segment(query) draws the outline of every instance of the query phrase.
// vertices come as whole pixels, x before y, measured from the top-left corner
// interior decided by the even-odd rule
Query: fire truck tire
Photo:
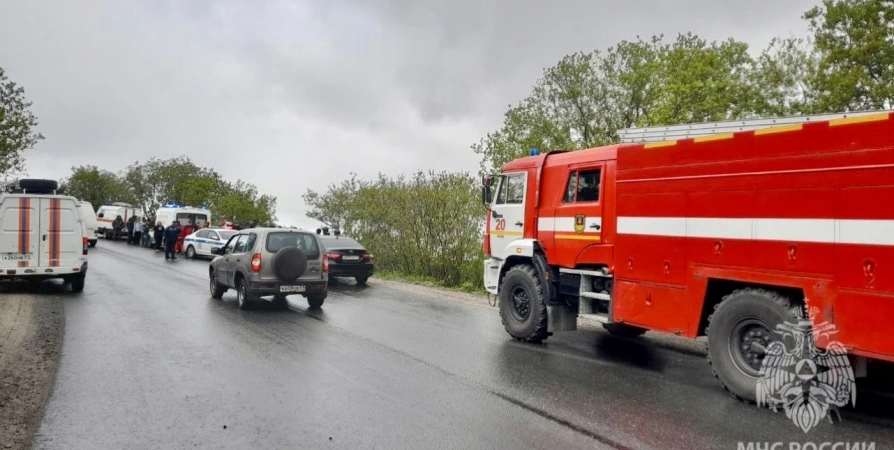
[[[603,328],[607,330],[611,334],[624,337],[637,337],[643,335],[647,330],[645,329],[628,325],[619,323],[611,323],[607,324],[603,324]]]
[[[760,348],[764,348],[779,337],[775,332],[777,325],[798,320],[798,311],[801,307],[790,299],[775,292],[763,289],[747,288],[737,290],[723,298],[709,317],[706,332],[708,339],[708,361],[712,368],[713,373],[726,391],[739,400],[754,403],[756,399],[756,386],[759,379],[760,366],[763,358]]]
[[[515,338],[524,341],[538,343],[546,339],[548,335],[547,324],[547,312],[544,300],[544,291],[534,267],[530,265],[518,265],[509,269],[503,280],[500,291],[500,313],[503,324],[507,332]]]

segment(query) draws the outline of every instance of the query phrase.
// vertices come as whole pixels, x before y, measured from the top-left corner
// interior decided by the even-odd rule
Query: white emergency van
[[[88,243],[90,247],[95,247],[97,240],[96,234],[97,220],[96,212],[95,212],[91,203],[86,201],[79,202],[81,211],[81,215],[84,220],[86,235],[88,238]]]
[[[113,222],[117,216],[120,216],[126,225],[129,218],[135,215],[142,218],[144,215],[142,209],[126,203],[117,202],[115,203],[101,205],[97,212],[97,225],[95,234],[109,240],[113,239],[114,235]],[[125,227],[120,238],[126,238],[126,229]]]
[[[0,279],[16,278],[41,281],[45,279],[60,278],[69,283],[74,292],[81,292],[85,285],[87,266],[88,240],[79,201],[73,197],[55,194],[59,184],[53,180],[23,179],[4,193],[0,194]]]
[[[201,208],[197,208],[190,206],[184,206],[167,204],[156,211],[156,222],[161,221],[163,226],[167,227],[173,223],[177,219],[182,227],[189,223],[199,227],[203,227],[205,223],[209,223],[211,219],[210,213],[207,209]]]

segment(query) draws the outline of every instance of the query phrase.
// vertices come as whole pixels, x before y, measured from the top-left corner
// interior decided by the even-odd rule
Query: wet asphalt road
[[[357,287],[350,281],[334,284],[322,310],[308,310],[303,297],[291,297],[289,311],[271,307],[250,311],[237,310],[233,291],[217,302],[207,295],[207,261],[165,261],[160,253],[101,240],[91,252],[87,285],[83,295],[65,297],[65,333],[59,375],[34,447],[42,449],[207,448],[221,449],[356,448],[534,448],[737,449],[737,442],[875,442],[878,449],[894,446],[894,397],[870,391],[858,393],[856,411],[845,411],[841,424],[824,424],[804,435],[785,416],[734,401],[719,389],[700,350],[649,334],[639,339],[616,338],[598,330],[556,335],[541,346],[510,341],[494,310],[382,286]]]

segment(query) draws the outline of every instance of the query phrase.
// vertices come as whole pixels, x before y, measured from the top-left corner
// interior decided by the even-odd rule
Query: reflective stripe
[[[894,220],[826,219],[733,218],[690,218],[668,217],[618,217],[618,234],[700,238],[831,243],[894,246]]]
[[[31,214],[30,198],[23,197],[19,199],[19,225],[18,248],[20,254],[26,254],[30,252]],[[19,261],[17,266],[23,268],[29,267],[30,263],[29,261]]]

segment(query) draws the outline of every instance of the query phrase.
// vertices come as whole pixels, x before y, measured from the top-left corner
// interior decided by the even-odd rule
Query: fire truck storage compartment
[[[871,119],[808,123],[749,132],[702,137],[674,142],[623,145],[617,152],[618,232],[616,254],[616,298],[633,297],[633,302],[617,301],[615,314],[636,323],[662,329],[696,329],[698,316],[688,313],[688,323],[679,323],[686,310],[695,311],[717,299],[704,299],[704,291],[677,289],[693,282],[700,268],[749,274],[751,283],[776,275],[809,277],[831,282],[821,299],[806,298],[808,305],[823,305],[823,317],[839,326],[841,341],[858,353],[894,359],[894,342],[890,338],[890,318],[894,316],[894,217],[894,119],[882,114]]]

